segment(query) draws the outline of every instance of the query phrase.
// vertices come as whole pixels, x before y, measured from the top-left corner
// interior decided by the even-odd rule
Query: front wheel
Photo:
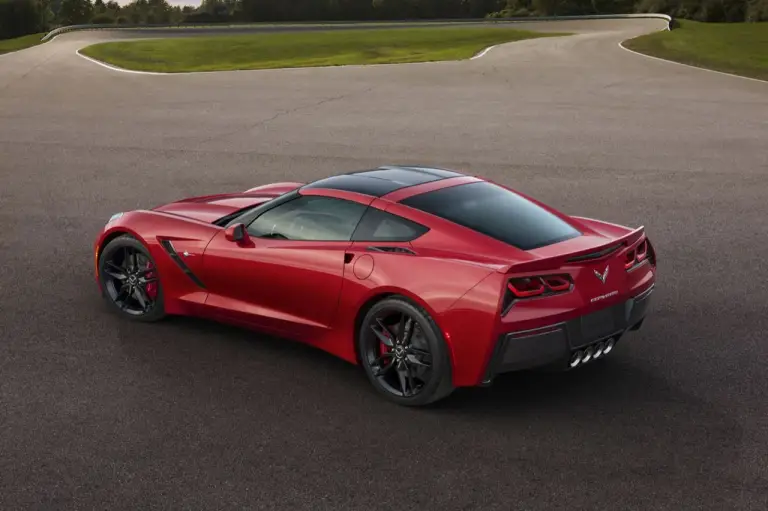
[[[409,406],[422,406],[444,398],[453,392],[450,358],[443,336],[439,328],[425,310],[400,297],[391,297],[376,303],[368,312],[363,320],[358,337],[360,358],[366,373],[373,386],[388,399],[399,404]]]
[[[149,252],[139,240],[128,235],[123,235],[112,240],[105,246],[99,259],[99,277],[105,300],[124,317],[133,320],[146,322],[157,321],[165,316],[163,292],[156,266]]]

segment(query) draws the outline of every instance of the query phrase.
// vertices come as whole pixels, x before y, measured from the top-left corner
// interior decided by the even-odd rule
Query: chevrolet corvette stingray
[[[303,342],[362,367],[373,387],[385,397],[401,405],[424,405],[447,397],[456,387],[487,386],[501,373],[546,366],[571,370],[607,356],[628,332],[642,327],[656,279],[656,253],[643,227],[631,228],[599,220],[567,215],[519,192],[486,179],[444,169],[413,166],[384,166],[374,169],[338,174],[306,184],[287,182],[264,185],[239,192],[189,198],[148,209],[113,214],[93,245],[97,285],[108,306],[126,319],[155,322],[168,315],[197,316]]]

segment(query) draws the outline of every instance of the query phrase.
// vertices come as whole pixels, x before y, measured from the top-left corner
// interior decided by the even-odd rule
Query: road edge
[[[764,80],[760,79],[716,70],[708,68],[683,63],[658,57],[632,50],[624,46],[623,44],[635,38],[630,38],[618,43],[618,46],[625,51],[647,58],[667,63],[717,74],[761,83],[768,84],[768,80]]]
[[[673,19],[670,15],[658,13],[631,13],[627,14],[585,15],[563,16],[542,16],[491,18],[428,19],[376,21],[372,20],[344,21],[318,21],[304,22],[272,23],[267,25],[311,26],[328,27],[334,26],[365,25],[402,25],[413,24],[420,25],[443,24],[484,23],[494,24],[547,21],[558,21],[604,19],[621,19],[648,18],[663,19],[667,21],[667,30],[671,30]],[[56,28],[43,36],[42,41],[47,40],[68,32],[88,30],[134,30],[168,28],[184,28],[191,29],[216,26],[218,28],[234,28],[252,26],[263,26],[265,23],[253,22],[223,25],[217,24],[171,24],[131,25],[97,24],[70,25]]]

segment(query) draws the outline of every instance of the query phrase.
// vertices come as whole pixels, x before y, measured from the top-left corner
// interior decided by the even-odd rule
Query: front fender
[[[99,234],[94,244],[94,263],[96,280],[100,283],[98,271],[98,262],[105,245],[120,235],[127,234],[135,238],[144,245],[154,260],[163,290],[166,308],[169,313],[181,313],[184,309],[183,303],[188,302],[202,303],[207,294],[203,283],[191,277],[161,242],[170,241],[177,253],[188,252],[190,257],[184,259],[184,265],[194,274],[200,274],[204,255],[204,251],[210,241],[222,228],[211,224],[161,212],[141,210],[126,213],[107,223]]]

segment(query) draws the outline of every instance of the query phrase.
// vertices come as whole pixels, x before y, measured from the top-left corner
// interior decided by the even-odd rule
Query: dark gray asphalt
[[[121,35],[97,32],[67,34],[41,46],[0,59],[0,509],[289,509],[762,510],[768,508],[768,386],[766,377],[768,305],[768,85],[651,60],[620,50],[618,40],[660,28],[662,21],[568,22],[578,36],[512,43],[471,62],[163,76],[117,73],[77,57],[74,50],[91,42]],[[564,375],[534,373],[507,376],[490,389],[463,390],[435,409],[409,410],[382,402],[355,368],[309,348],[198,320],[176,319],[157,325],[133,325],[115,318],[101,303],[92,278],[91,243],[98,230],[114,211],[151,206],[189,195],[241,189],[277,180],[307,179],[387,163],[420,163],[474,171],[513,185],[569,212],[647,228],[659,252],[660,280],[651,317],[605,364]]]

